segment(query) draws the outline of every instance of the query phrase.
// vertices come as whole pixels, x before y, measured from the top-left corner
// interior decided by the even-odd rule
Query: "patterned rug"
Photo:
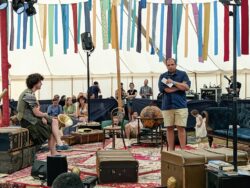
[[[133,146],[128,149],[139,162],[139,176],[138,183],[134,184],[129,183],[97,185],[96,187],[104,188],[107,187],[134,187],[138,188],[143,187],[155,187],[160,186],[161,179],[160,176],[160,167],[161,169],[160,160],[161,151],[160,153],[160,147],[147,147]],[[74,145],[71,151],[60,152],[61,155],[67,155],[68,167],[70,171],[74,166],[80,167],[81,172],[81,179],[89,175],[96,175],[96,151],[102,149],[102,143],[92,143],[90,144],[78,145]],[[30,176],[31,168],[32,167],[28,167],[5,177],[0,178],[0,188],[24,188],[43,187],[47,187],[46,182],[42,182],[37,180]],[[36,157],[39,160],[45,160],[49,154],[49,152],[44,152],[42,153],[38,153]],[[117,139],[116,144],[116,149],[124,149],[121,139]],[[107,150],[111,149],[112,145],[111,140],[106,141],[106,145],[104,149]],[[137,141],[133,140],[132,143]]]

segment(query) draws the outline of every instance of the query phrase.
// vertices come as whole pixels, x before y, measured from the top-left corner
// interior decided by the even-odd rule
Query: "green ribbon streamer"
[[[103,49],[108,49],[108,38],[107,25],[106,12],[105,1],[107,0],[100,0],[101,12],[101,17],[102,31],[103,45]]]
[[[54,34],[53,36],[54,26],[54,5],[52,4],[51,3],[48,7],[48,19],[49,17],[48,22],[49,22],[48,27],[49,43],[49,48],[50,56],[53,56],[53,40]]]
[[[30,16],[30,36],[29,40],[30,38],[29,42],[30,46],[33,46],[33,16]]]
[[[108,43],[111,43],[111,2],[112,1],[108,0]]]
[[[135,28],[135,24],[136,20],[135,22],[136,16],[136,0],[134,0],[133,10],[132,17],[132,26],[131,41],[131,45],[132,49],[134,46],[134,42]]]

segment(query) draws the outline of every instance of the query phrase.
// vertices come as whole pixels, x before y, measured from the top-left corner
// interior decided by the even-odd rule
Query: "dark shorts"
[[[22,119],[20,123],[23,128],[27,128],[29,131],[30,138],[31,138],[34,143],[34,144],[39,145],[43,144],[47,139],[49,139],[52,132],[51,127],[51,123],[52,122],[48,121],[48,124],[43,124],[42,120],[38,120],[38,122],[34,125],[33,125],[29,122],[26,120]]]

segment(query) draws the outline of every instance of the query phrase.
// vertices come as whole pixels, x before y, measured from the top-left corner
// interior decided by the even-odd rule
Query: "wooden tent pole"
[[[112,22],[114,22],[114,33],[111,34],[113,35],[112,37],[114,40],[114,44],[113,48],[115,48],[116,54],[116,58],[117,74],[117,80],[118,96],[118,107],[121,108],[123,107],[122,101],[122,97],[121,84],[120,85],[121,81],[120,64],[119,46],[118,37],[118,32],[117,15],[117,6],[116,4],[112,4],[113,15],[112,18],[113,19]]]

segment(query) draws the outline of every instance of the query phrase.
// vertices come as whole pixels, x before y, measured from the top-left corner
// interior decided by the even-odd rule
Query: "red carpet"
[[[161,179],[160,172],[160,147],[137,147],[128,148],[139,162],[139,178],[138,183],[134,184],[126,183],[98,185],[96,187],[104,188],[113,187],[133,188],[134,187],[138,188],[143,187],[155,187],[160,186]],[[96,171],[95,167],[96,159],[95,152],[100,149],[102,149],[102,143],[91,143],[93,144],[76,145],[72,147],[72,151],[60,152],[63,155],[67,155],[68,166],[70,171],[74,166],[80,167],[81,172],[81,177],[83,178],[89,175],[96,175]],[[28,167],[5,177],[0,178],[0,188],[24,188],[43,187],[47,187],[45,182],[42,186],[42,182],[34,179],[30,176],[31,168],[32,167]],[[50,153],[46,152],[37,154],[37,159],[41,160],[45,160],[48,154]],[[116,148],[123,149],[121,140],[117,139]],[[107,142],[105,149],[111,148],[111,143]],[[189,148],[192,149],[192,147]]]

